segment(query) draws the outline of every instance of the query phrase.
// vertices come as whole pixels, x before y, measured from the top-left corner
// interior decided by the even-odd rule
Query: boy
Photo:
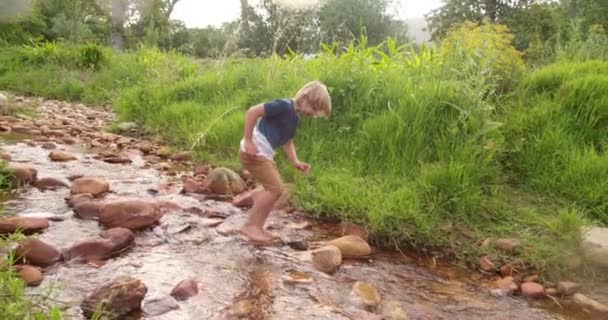
[[[276,201],[282,193],[282,183],[279,173],[273,160],[275,149],[282,147],[292,164],[302,173],[307,174],[311,168],[309,164],[299,161],[297,157],[293,141],[299,121],[299,116],[321,117],[328,117],[331,113],[331,99],[325,85],[317,81],[313,81],[301,88],[293,99],[273,100],[269,102],[251,107],[247,112],[243,138],[240,145],[240,160],[244,168],[248,170],[254,179],[263,185],[264,190],[257,198],[249,212],[248,220],[239,231],[251,241],[264,244],[275,240],[279,237],[264,229],[264,224]]]

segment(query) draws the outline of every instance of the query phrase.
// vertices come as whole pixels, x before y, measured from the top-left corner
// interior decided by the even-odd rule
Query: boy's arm
[[[293,139],[290,139],[283,147],[283,148],[287,156],[291,162],[295,165],[300,161],[298,160]]]
[[[245,149],[245,154],[251,157],[255,157],[258,152],[257,148],[253,142],[253,131],[257,121],[259,117],[264,116],[264,108],[263,104],[262,104],[251,107],[247,112],[244,129]]]
[[[299,170],[305,174],[306,174],[310,171],[311,167],[308,163],[301,162],[298,160],[293,139],[290,139],[283,147],[283,148],[288,157],[295,167]]]

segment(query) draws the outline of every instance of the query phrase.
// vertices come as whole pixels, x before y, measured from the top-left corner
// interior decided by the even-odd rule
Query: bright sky
[[[224,22],[232,21],[240,16],[240,0],[181,0],[176,6],[172,15],[172,18],[184,21],[187,27],[204,27],[209,25],[220,26]],[[441,0],[397,0],[398,6],[399,16],[404,19],[411,18],[417,18],[422,16],[440,5]],[[283,2],[310,2],[315,0],[283,0]],[[250,0],[250,5],[256,4],[256,0]]]

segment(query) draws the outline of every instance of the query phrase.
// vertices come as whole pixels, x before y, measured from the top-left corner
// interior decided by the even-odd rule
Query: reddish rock
[[[82,201],[73,206],[74,211],[77,216],[83,219],[94,219],[99,218],[103,207],[104,207],[104,203],[100,202],[92,201]]]
[[[0,217],[0,234],[10,234],[19,231],[25,234],[29,234],[39,232],[49,227],[49,221],[45,218],[34,218],[13,216],[11,217]]]
[[[183,280],[172,290],[170,295],[174,297],[178,300],[185,300],[189,298],[197,295],[199,291],[198,288],[198,284],[193,280]]]
[[[37,268],[33,266],[27,265],[16,265],[14,267],[17,272],[18,276],[24,281],[27,286],[37,286],[43,281],[44,277],[41,271]]]
[[[358,236],[349,235],[330,241],[329,244],[334,245],[340,249],[342,257],[349,258],[358,258],[365,257],[370,255],[372,251],[370,246],[365,240]]]
[[[106,157],[102,159],[104,162],[112,164],[128,164],[132,163],[132,160],[128,158],[120,156],[114,156],[110,157]]]
[[[81,203],[88,202],[94,199],[93,195],[89,193],[83,193],[81,194],[77,194],[67,198],[66,199],[68,206],[73,207],[78,204]]]
[[[481,257],[479,261],[479,265],[480,269],[486,272],[494,272],[496,271],[496,267],[494,263],[491,261],[489,256],[483,256],[485,257]]]
[[[77,159],[77,157],[67,152],[55,150],[49,154],[49,158],[53,161],[58,162],[65,162],[75,160]]]
[[[524,297],[533,298],[541,298],[545,296],[546,294],[545,290],[543,286],[537,283],[533,282],[526,282],[521,285],[521,292]]]
[[[42,267],[47,267],[57,263],[61,259],[61,255],[59,251],[53,247],[35,238],[28,238],[23,240],[15,250],[15,256],[19,259],[24,259],[31,264]]]
[[[107,203],[102,209],[99,218],[100,223],[104,225],[107,228],[123,227],[132,230],[144,229],[150,227],[159,221],[163,214],[159,205],[153,202],[138,200],[120,200]]]
[[[341,265],[342,261],[342,257],[341,252],[339,248],[333,245],[327,245],[311,252],[311,260],[314,267],[319,270],[326,273],[332,273]]]
[[[101,310],[112,315],[112,318],[120,318],[132,311],[141,309],[141,304],[147,292],[146,286],[138,279],[127,277],[122,277],[97,289],[87,297],[83,301],[80,306],[86,318],[91,318],[97,309]]]
[[[66,261],[75,260],[82,261],[99,260],[103,261],[111,258],[113,253],[110,242],[106,240],[102,239],[91,239],[87,240],[83,240],[62,252],[63,259]]]
[[[122,250],[130,245],[134,240],[134,235],[132,231],[128,229],[124,228],[113,228],[111,229],[105,230],[100,233],[100,237],[109,241],[112,247],[112,250],[116,252]]]
[[[97,177],[85,177],[74,180],[71,187],[71,194],[89,193],[96,197],[104,193],[108,192],[110,188],[109,183],[105,178]]]
[[[35,187],[41,190],[54,190],[62,188],[67,188],[68,186],[66,183],[60,180],[55,178],[48,177],[46,178],[41,178],[37,180],[34,184],[34,188]]]

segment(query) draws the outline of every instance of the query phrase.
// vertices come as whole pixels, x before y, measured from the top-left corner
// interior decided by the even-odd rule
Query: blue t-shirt
[[[294,104],[292,99],[276,99],[268,102],[264,104],[264,115],[258,123],[258,129],[266,138],[274,150],[294,138],[299,121],[299,117],[295,109]]]

